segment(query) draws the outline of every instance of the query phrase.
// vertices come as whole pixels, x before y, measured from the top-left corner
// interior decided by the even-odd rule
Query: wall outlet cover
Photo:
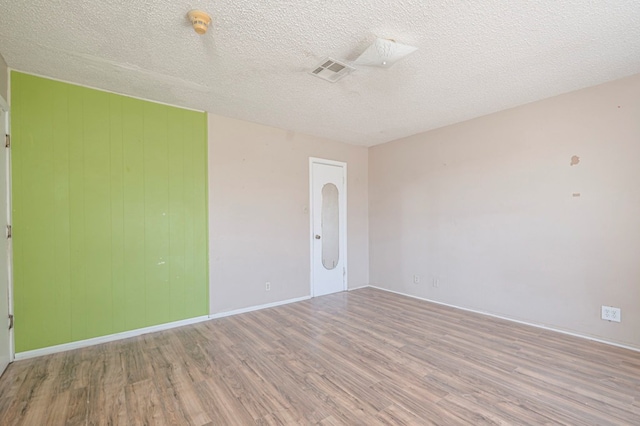
[[[621,322],[621,309],[616,307],[607,306],[603,305],[601,308],[601,318],[604,320],[616,322]]]

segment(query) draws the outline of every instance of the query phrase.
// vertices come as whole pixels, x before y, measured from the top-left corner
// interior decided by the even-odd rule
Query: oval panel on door
[[[331,270],[335,268],[339,261],[339,203],[339,195],[338,188],[332,183],[326,183],[322,189],[322,207],[321,211],[322,216],[321,220],[322,232],[322,264],[327,270]]]

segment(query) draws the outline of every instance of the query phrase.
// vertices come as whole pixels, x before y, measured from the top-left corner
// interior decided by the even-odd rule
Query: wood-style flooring
[[[640,353],[367,288],[221,319],[78,350],[12,363],[0,380],[0,425],[139,425],[164,424],[187,425],[314,424],[329,425],[480,424],[533,425],[640,425]]]

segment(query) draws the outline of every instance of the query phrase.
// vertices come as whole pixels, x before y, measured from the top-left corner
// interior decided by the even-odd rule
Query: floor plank
[[[368,288],[216,320],[92,347],[12,363],[0,380],[0,417],[2,425],[147,425],[269,425],[316,424],[320,425],[529,424],[603,425],[640,424],[640,353]]]

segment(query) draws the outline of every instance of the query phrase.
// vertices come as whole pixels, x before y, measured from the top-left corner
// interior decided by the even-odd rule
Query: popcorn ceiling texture
[[[370,146],[533,101],[640,72],[640,3],[636,0],[542,0],[538,1],[408,0],[397,2],[383,0],[320,1],[314,0],[219,0],[215,1],[145,0],[66,1],[62,0],[0,0],[0,52],[12,68],[98,88],[351,143]],[[419,50],[389,69],[360,67],[335,85],[311,76],[307,72],[326,56],[352,61],[378,36],[417,46]],[[206,10],[213,18],[208,34],[199,37],[191,28],[185,14],[194,7]]]

